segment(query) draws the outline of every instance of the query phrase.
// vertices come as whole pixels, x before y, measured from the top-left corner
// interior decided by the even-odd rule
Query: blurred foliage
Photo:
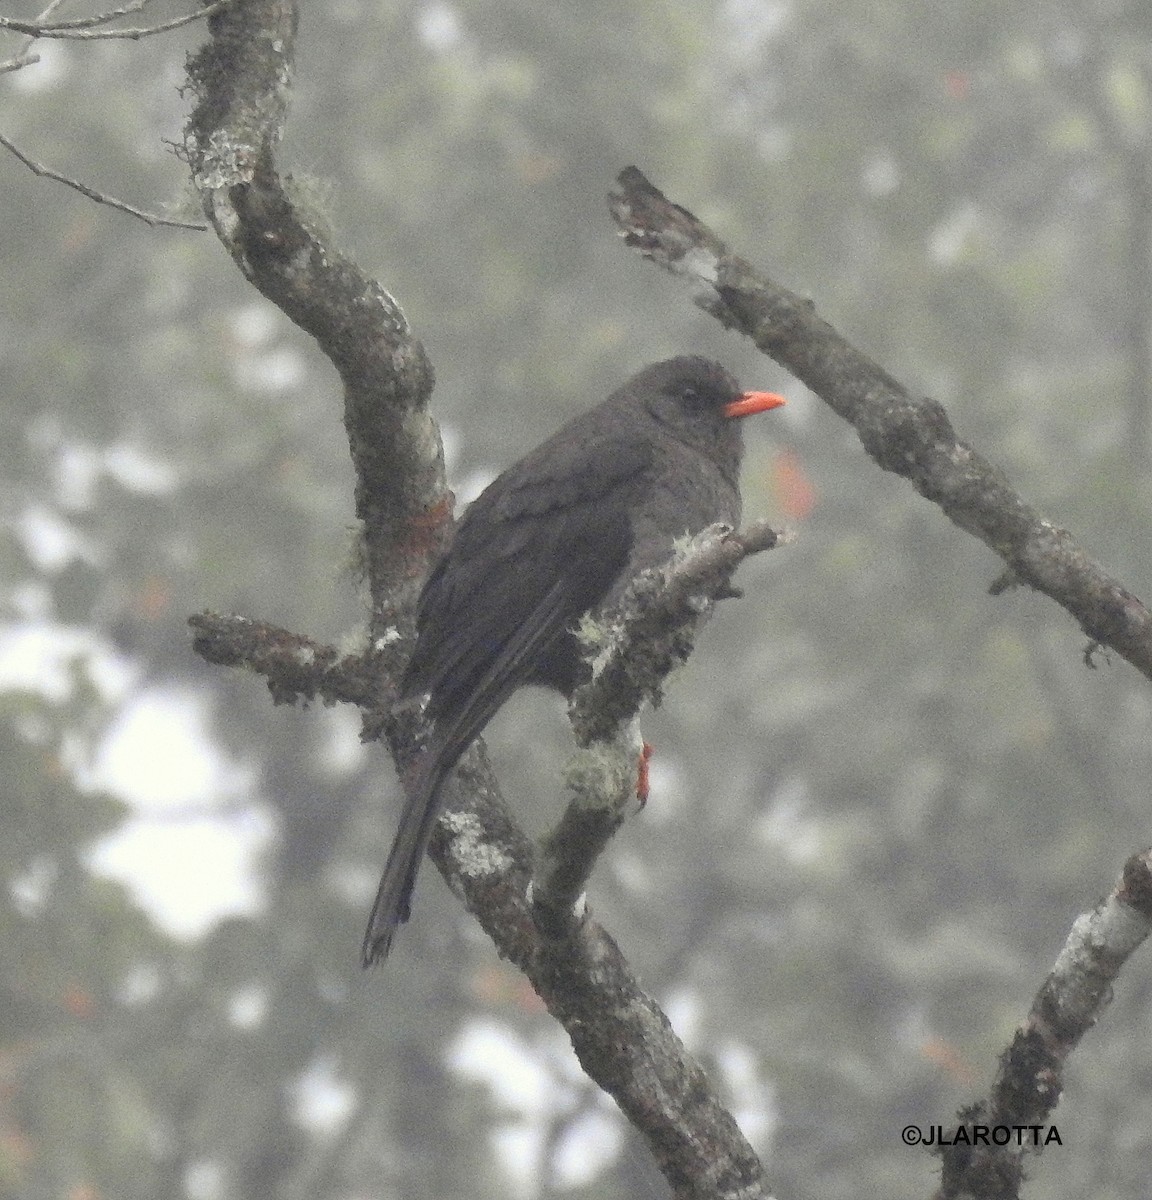
[[[282,157],[349,249],[399,297],[433,357],[457,485],[467,491],[644,363],[677,351],[720,356],[750,385],[788,389],[791,407],[747,427],[746,508],[796,525],[797,542],[744,568],[745,600],[725,607],[645,731],[657,746],[652,803],[624,830],[596,877],[591,900],[734,1104],[782,1197],[924,1196],[935,1164],[899,1142],[902,1125],[942,1123],[981,1090],[1077,912],[1091,905],[1147,837],[1148,683],[1105,657],[1086,670],[1083,639],[1068,618],[1028,592],[989,597],[998,562],[901,482],[878,473],[836,418],[617,241],[603,202],[615,172],[632,161],[910,385],[932,393],[1023,490],[1142,594],[1148,594],[1149,439],[1151,11],[1142,3],[950,4],[642,0],[557,7],[507,0],[379,4],[343,0],[303,12],[296,100]],[[203,606],[260,616],[313,636],[354,644],[364,614],[348,570],[352,500],[336,379],[314,347],[247,288],[209,235],[151,229],[30,174],[9,157],[0,176],[6,226],[0,356],[11,436],[0,444],[4,645],[38,627],[85,638],[64,684],[1,693],[4,1020],[0,1024],[0,1197],[235,1197],[660,1195],[663,1187],[611,1108],[582,1082],[559,1035],[430,872],[387,972],[361,974],[355,950],[391,831],[397,789],[382,753],[357,750],[345,714],[274,709],[258,681],[206,668],[191,656],[183,619]],[[221,753],[252,768],[242,805],[273,814],[277,835],[260,864],[265,905],[189,941],[165,934],[124,887],[92,873],[88,851],[126,812],[84,783],[86,769],[122,709],[149,687],[197,697]],[[193,26],[166,40],[44,46],[44,63],[7,76],[6,133],[34,156],[140,205],[180,204],[181,57],[204,33]],[[1139,958],[1077,1056],[1057,1121],[1065,1142],[1032,1165],[1032,1195],[1107,1199],[1144,1193],[1152,1152],[1146,1119],[1151,973]],[[523,695],[495,723],[490,740],[513,798],[535,830],[551,819],[566,736],[553,704]],[[92,665],[112,657],[130,682],[110,689]],[[488,1046],[482,1066],[460,1067],[463,1045]]]

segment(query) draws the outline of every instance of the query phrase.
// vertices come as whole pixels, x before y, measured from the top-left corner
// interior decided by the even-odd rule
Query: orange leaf
[[[790,450],[782,450],[777,453],[771,467],[772,488],[777,506],[785,516],[793,520],[802,520],[808,517],[815,506],[817,498],[816,488],[797,454]]]

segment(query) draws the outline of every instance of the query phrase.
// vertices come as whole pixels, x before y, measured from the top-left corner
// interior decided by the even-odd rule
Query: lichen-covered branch
[[[627,721],[612,735],[585,747],[577,747],[566,764],[563,775],[566,804],[558,822],[542,839],[532,882],[532,908],[536,923],[546,938],[566,938],[583,917],[580,902],[597,861],[637,803],[638,764],[644,751],[637,721]]]
[[[1142,602],[1086,553],[1070,534],[1044,518],[1013,489],[1000,470],[955,435],[945,409],[935,401],[912,394],[817,315],[811,302],[787,290],[731,252],[719,238],[688,211],[668,200],[634,167],[620,174],[609,205],[627,243],[664,268],[691,279],[698,289],[697,302],[728,326],[747,334],[760,349],[784,366],[855,427],[866,450],[882,468],[902,475],[961,528],[979,538],[1004,559],[1012,578],[1048,595],[1070,613],[1093,642],[1108,646],[1152,679],[1152,615]]]
[[[432,368],[395,298],[334,246],[328,233],[296,201],[289,182],[278,170],[273,151],[281,138],[292,78],[297,16],[292,0],[238,0],[210,18],[211,39],[189,64],[188,79],[197,100],[186,127],[185,150],[206,215],[239,268],[260,291],[312,337],[336,367],[344,387],[344,419],[356,473],[356,512],[363,524],[366,575],[372,599],[372,633],[383,637],[407,611],[430,554],[440,546],[451,525],[451,499],[445,490],[438,429],[426,411],[433,381]]]
[[[543,940],[529,974],[552,1014],[565,1026],[584,1071],[616,1100],[625,1114],[646,1139],[677,1200],[772,1200],[761,1165],[730,1113],[721,1105],[705,1072],[685,1048],[658,1005],[641,988],[612,938],[592,920],[573,925],[568,937]]]
[[[961,1123],[1011,1128],[1043,1126],[1062,1096],[1065,1062],[1111,1000],[1113,984],[1127,960],[1152,932],[1152,849],[1131,856],[1113,890],[1095,909],[1080,916],[1074,923],[1064,947],[1000,1061],[999,1070],[988,1099],[959,1113]],[[1024,1175],[1024,1155],[1039,1149],[1010,1142],[1003,1145],[956,1145],[942,1148],[943,1167],[940,1200],[969,1196],[1016,1195]]]
[[[418,725],[409,705],[396,705],[387,679],[396,679],[411,625],[411,609],[419,579],[451,528],[451,496],[445,491],[438,433],[425,408],[432,383],[431,366],[393,297],[334,248],[327,233],[301,210],[275,161],[291,80],[297,13],[289,0],[236,0],[210,19],[211,40],[190,63],[189,80],[197,101],[186,131],[186,155],[208,219],[238,267],[258,289],[315,339],[336,367],[344,386],[344,417],[356,472],[356,512],[362,521],[373,610],[371,649],[362,657],[347,657],[283,630],[238,618],[194,617],[197,649],[209,660],[262,673],[278,700],[318,697],[356,702],[364,713],[364,737],[386,739],[401,767],[415,751]],[[526,893],[533,853],[526,837],[506,816],[481,743],[467,752],[446,788],[446,804],[431,843],[431,856],[507,957],[523,969],[551,1012],[563,1023],[590,1078],[610,1093],[646,1140],[677,1197],[760,1200],[768,1195],[756,1155],[653,999],[644,993],[613,941],[594,921],[583,922],[566,937],[543,940],[533,920]]]
[[[223,666],[240,666],[264,677],[275,704],[321,699],[324,703],[350,703],[365,709],[380,708],[395,702],[396,693],[380,652],[341,656],[336,649],[275,626],[241,616],[205,612],[188,618],[194,634],[193,649],[206,661]]]
[[[448,785],[445,812],[433,837],[431,853],[453,890],[463,897],[504,956],[523,969],[550,1012],[563,1024],[589,1077],[609,1093],[648,1142],[676,1197],[713,1200],[737,1196],[744,1200],[771,1200],[759,1161],[700,1067],[676,1036],[659,1006],[642,988],[612,938],[592,919],[569,923],[553,936],[542,936],[529,903],[527,886],[533,854],[525,834],[508,818],[481,744],[467,754]],[[353,703],[383,714],[394,694],[386,684],[389,673],[373,654],[341,657],[335,650],[273,626],[243,618],[205,613],[191,619],[198,651],[206,660],[225,666],[241,666],[265,677],[277,703],[316,698]]]
[[[707,528],[678,548],[666,565],[643,573],[628,589],[616,612],[585,626],[584,635],[593,658],[593,678],[574,693],[569,709],[577,747],[565,769],[566,808],[558,824],[544,840],[534,879],[533,910],[547,934],[559,937],[576,918],[572,909],[600,856],[635,801],[638,757],[643,747],[635,721],[645,704],[658,706],[667,676],[691,654],[698,633],[719,600],[733,594],[730,578],[746,556],[775,547],[788,539],[765,522],[757,522],[740,532],[719,524]]]
[[[748,555],[773,548],[785,540],[767,522],[759,521],[740,532],[719,524],[708,527],[681,547],[664,567],[644,573],[629,589],[616,616],[596,636],[593,678],[575,692],[569,709],[577,744],[583,746],[614,736],[617,727],[637,715],[644,703],[659,704],[665,678],[690,655],[698,632],[717,601],[732,593],[731,576]]]

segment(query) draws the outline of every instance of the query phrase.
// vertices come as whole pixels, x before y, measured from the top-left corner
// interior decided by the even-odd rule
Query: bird
[[[424,702],[427,741],[405,778],[406,799],[361,949],[365,968],[386,958],[398,927],[408,919],[415,881],[440,810],[441,791],[455,765],[513,691],[524,685],[544,685],[568,697],[591,674],[575,631],[583,615],[611,610],[636,574],[668,561],[675,540],[719,522],[738,525],[741,509],[738,474],[744,448],[738,418],[780,406],[785,398],[773,393],[744,391],[720,363],[698,356],[679,356],[644,367],[599,405],[577,417],[497,477],[467,508],[447,549],[428,576],[416,604],[416,644],[401,681],[402,700]]]

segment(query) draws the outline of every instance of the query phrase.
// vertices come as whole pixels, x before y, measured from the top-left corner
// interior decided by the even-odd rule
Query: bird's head
[[[784,405],[784,398],[774,393],[743,390],[732,375],[717,362],[698,356],[683,356],[656,363],[639,372],[629,384],[629,388],[649,415],[675,437],[718,458],[734,453],[738,456],[741,441],[736,424],[740,418]]]

